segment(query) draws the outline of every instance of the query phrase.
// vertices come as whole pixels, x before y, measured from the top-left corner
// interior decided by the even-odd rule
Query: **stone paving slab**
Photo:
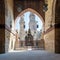
[[[34,50],[28,51],[24,50],[26,51],[17,51],[11,52],[4,54],[0,54],[0,60],[60,60],[60,54],[56,54],[47,52],[42,50]]]

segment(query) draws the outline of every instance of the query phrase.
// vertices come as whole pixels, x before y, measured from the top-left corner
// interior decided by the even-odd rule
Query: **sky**
[[[26,26],[25,30],[28,30],[29,26],[28,27],[29,19],[30,12],[26,12],[25,14],[24,12],[24,19]],[[35,17],[36,22],[37,20],[37,25],[39,25],[39,28],[36,30],[40,31],[41,30],[43,25],[41,19],[35,14],[34,13]],[[16,22],[15,29],[18,30],[20,29],[20,24],[19,26],[20,18],[19,16],[16,20],[18,20]]]

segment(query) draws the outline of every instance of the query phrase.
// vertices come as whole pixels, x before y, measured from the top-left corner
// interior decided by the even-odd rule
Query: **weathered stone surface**
[[[45,46],[45,50],[49,51],[50,52],[55,52],[55,30],[53,28],[53,30],[44,35]]]

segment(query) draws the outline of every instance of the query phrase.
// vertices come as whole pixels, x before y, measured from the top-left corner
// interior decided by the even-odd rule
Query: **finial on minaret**
[[[21,15],[20,20],[20,24],[21,24],[25,23],[24,19],[24,15]]]
[[[24,19],[24,15],[21,15],[21,20]]]
[[[30,17],[30,21],[31,21],[35,20],[35,16],[34,13],[30,12],[29,19]]]
[[[29,27],[28,32],[28,34],[31,34],[31,31]]]
[[[30,16],[36,16],[31,12],[30,12]]]

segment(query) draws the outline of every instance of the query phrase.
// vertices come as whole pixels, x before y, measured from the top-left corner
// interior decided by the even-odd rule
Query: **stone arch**
[[[38,12],[31,8],[28,8],[24,10],[16,17],[15,22],[16,23],[18,17],[19,17],[24,14],[24,13],[29,11],[37,15],[41,20],[43,24],[42,28],[43,26],[43,29],[44,29],[44,20],[40,14]],[[41,41],[39,41],[37,42],[42,43],[43,48],[44,46],[44,41],[43,36],[42,37]],[[42,36],[44,32],[44,30],[43,30]]]
[[[16,17],[15,22],[16,24],[16,20],[19,16],[20,16],[26,12],[30,11],[31,12],[37,15],[41,20],[43,24],[44,27],[44,20],[38,12],[33,9],[29,8],[28,8],[24,10],[17,16],[17,18]]]

